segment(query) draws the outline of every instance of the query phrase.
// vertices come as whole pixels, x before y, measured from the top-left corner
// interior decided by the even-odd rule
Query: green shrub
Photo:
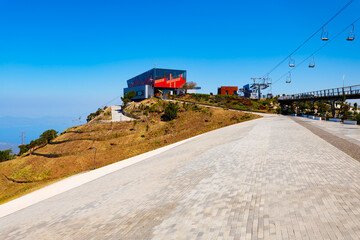
[[[131,102],[131,99],[137,96],[136,92],[132,90],[130,91],[123,96],[125,97],[121,97],[122,100],[124,104],[128,104],[126,103]]]
[[[45,142],[47,143],[56,138],[58,133],[58,132],[53,129],[49,130],[47,130],[40,135],[40,139],[41,139]]]
[[[192,111],[201,111],[202,109],[202,108],[195,104],[192,106]]]
[[[45,144],[45,143],[44,139],[39,139],[41,138],[34,140],[33,139],[30,143],[29,145],[28,143],[29,149],[34,148],[43,144]]]
[[[183,102],[183,107],[185,111],[188,111],[189,109],[190,104],[189,104],[185,102]]]
[[[170,102],[165,109],[163,117],[163,120],[168,121],[170,121],[176,118],[177,116],[178,111],[179,107],[178,105],[172,102]]]
[[[6,149],[8,150],[0,151],[0,162],[2,162],[10,160],[15,158],[15,156],[16,155],[12,154],[12,150],[10,149]]]
[[[246,114],[242,116],[241,119],[241,120],[245,120],[250,118],[251,116],[248,114]]]
[[[124,97],[125,98],[130,99],[130,100],[135,97],[136,97],[136,92],[133,90],[131,90],[131,91],[125,94]]]
[[[246,110],[248,109],[242,105],[233,105],[234,110],[235,109]]]
[[[19,155],[23,155],[22,154],[27,152],[29,150],[29,146],[26,144],[24,145],[20,145],[18,146],[20,150],[19,153]]]
[[[104,112],[104,109],[98,108],[98,110],[94,113],[90,113],[87,117],[87,122],[91,121],[92,120],[96,117],[100,115],[100,114]]]

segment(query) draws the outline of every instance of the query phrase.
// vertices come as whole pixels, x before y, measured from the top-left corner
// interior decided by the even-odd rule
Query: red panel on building
[[[180,77],[174,78],[172,78],[171,73],[169,79],[165,78],[155,80],[155,83],[154,87],[161,88],[181,88],[181,86],[187,81],[183,77],[181,73]]]
[[[218,89],[218,95],[237,95],[238,87],[230,86],[223,86],[219,88]]]

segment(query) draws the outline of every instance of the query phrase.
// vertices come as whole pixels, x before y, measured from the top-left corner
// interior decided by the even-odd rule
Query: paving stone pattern
[[[286,117],[280,116],[267,116],[263,118],[231,126],[211,132],[142,162],[120,170],[2,218],[0,218],[0,239],[360,239],[360,163],[339,149],[313,133],[308,129]]]
[[[301,118],[292,118],[294,121],[305,127],[318,136],[334,146],[346,153],[350,156],[359,161],[360,161],[360,145],[356,144],[345,139],[334,135],[313,125],[308,122],[303,121]]]
[[[314,126],[331,134],[337,136],[360,146],[360,125],[352,125],[344,124],[337,122],[333,122],[321,120],[317,120],[301,117],[292,117],[293,119],[296,118],[297,120],[301,120],[301,121]]]

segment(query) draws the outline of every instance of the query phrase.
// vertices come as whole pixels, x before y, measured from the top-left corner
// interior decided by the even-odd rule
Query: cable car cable
[[[122,95],[118,96],[104,104],[101,105],[97,108],[102,108],[106,106],[110,103],[113,102],[121,97],[121,96]],[[81,117],[85,117],[84,118],[82,118],[86,120],[86,116],[90,115],[89,114],[87,111],[86,113],[82,113],[77,116]],[[76,120],[71,120],[73,124],[74,121],[78,121]],[[69,123],[70,125],[70,120]]]
[[[286,76],[291,72],[301,65],[306,62],[314,55],[320,51],[331,42],[336,39],[342,34],[346,31],[347,31],[349,27],[350,27],[354,24],[360,20],[360,18],[359,16],[356,20],[347,26],[341,31],[337,34],[330,40],[325,43],[319,48],[316,50],[306,58],[298,64],[295,67],[288,71],[275,81],[271,84],[273,85]]]
[[[354,0],[351,0],[334,15],[324,24],[309,37],[294,50],[274,67],[268,72],[267,72],[263,77],[270,74],[276,69],[289,58],[289,57],[296,52],[310,40],[319,32],[324,29],[322,28],[327,25],[334,19],[351,4]]]

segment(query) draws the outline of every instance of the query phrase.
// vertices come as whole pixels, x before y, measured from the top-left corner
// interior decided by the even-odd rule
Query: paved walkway
[[[110,121],[114,122],[125,121],[129,121],[133,120],[133,119],[122,114],[121,108],[123,107],[116,105],[112,105],[111,108],[112,120]]]
[[[271,115],[263,118],[231,126],[205,134],[137,163],[104,176],[4,217],[0,218],[0,235],[2,239],[254,239],[360,239],[360,163],[289,117]]]
[[[360,146],[360,125],[351,125],[334,122],[319,120],[315,120],[302,117],[294,117],[314,126],[330,133],[337,136],[345,139],[351,142]]]
[[[305,118],[293,117],[292,119],[301,125],[305,127],[313,133],[323,139],[337,148],[360,162],[360,141],[356,140],[360,138],[360,129],[358,126],[344,125],[340,123],[335,124],[331,122],[322,121],[319,125],[319,121],[312,121]]]

